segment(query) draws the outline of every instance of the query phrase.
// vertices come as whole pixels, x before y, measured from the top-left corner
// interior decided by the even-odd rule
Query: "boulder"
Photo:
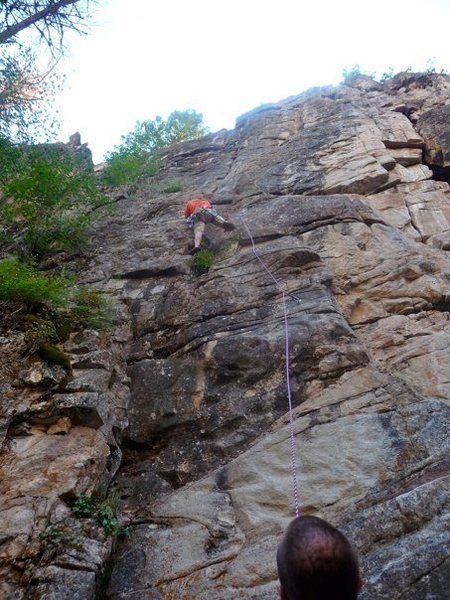
[[[425,156],[425,160],[429,165],[442,168],[450,167],[450,127],[449,123],[450,117],[450,103],[445,105],[435,108],[426,112],[421,115],[417,123],[417,128],[423,137],[426,145]]]

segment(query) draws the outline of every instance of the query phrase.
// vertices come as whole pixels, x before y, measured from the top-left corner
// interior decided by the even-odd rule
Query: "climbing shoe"
[[[191,255],[194,255],[201,251],[201,248],[199,247],[194,247],[190,252]]]
[[[235,229],[235,225],[233,223],[229,222],[225,222],[223,226],[226,231],[233,231]]]

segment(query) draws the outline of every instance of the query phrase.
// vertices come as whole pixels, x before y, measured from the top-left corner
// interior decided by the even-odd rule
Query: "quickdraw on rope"
[[[250,238],[252,246],[252,252],[261,265],[264,270],[272,280],[277,288],[282,293],[282,299],[284,315],[285,335],[285,363],[289,412],[289,428],[290,434],[291,462],[294,504],[296,517],[300,516],[300,509],[297,474],[298,469],[297,464],[294,430],[292,399],[289,370],[290,359],[289,356],[289,342],[288,317],[286,303],[286,294],[301,302],[297,297],[290,293],[285,292],[282,285],[274,276],[259,255],[257,251],[253,237],[250,230],[243,218],[240,218]]]

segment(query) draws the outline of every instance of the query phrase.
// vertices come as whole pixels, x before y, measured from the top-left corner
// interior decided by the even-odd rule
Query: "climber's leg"
[[[231,231],[235,229],[235,225],[232,223],[227,221],[222,217],[218,215],[214,215],[214,218],[213,223],[217,226],[225,230],[226,231]]]
[[[197,219],[196,220],[194,224],[194,248],[192,251],[192,253],[198,252],[200,249],[200,247],[203,235],[205,228],[205,224],[204,222]]]

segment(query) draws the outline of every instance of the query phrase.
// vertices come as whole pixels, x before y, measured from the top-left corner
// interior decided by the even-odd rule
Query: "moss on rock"
[[[43,360],[49,364],[58,365],[63,366],[66,370],[71,371],[71,362],[69,356],[65,353],[60,350],[55,346],[49,343],[45,343],[40,346],[38,350],[38,354]]]

